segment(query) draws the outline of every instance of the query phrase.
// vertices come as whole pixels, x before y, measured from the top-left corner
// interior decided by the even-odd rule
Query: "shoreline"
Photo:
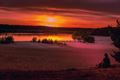
[[[120,68],[108,68],[106,69],[85,69],[71,70],[67,70],[51,71],[9,71],[11,70],[4,71],[0,71],[0,79],[3,80],[14,80],[12,79],[17,80],[119,80],[120,76],[119,77],[120,69]]]

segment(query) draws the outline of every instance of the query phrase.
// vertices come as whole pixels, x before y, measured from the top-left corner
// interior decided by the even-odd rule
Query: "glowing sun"
[[[56,19],[52,17],[48,17],[46,21],[51,22],[56,22],[57,20]]]
[[[62,25],[65,21],[63,17],[57,16],[50,16],[46,15],[42,15],[37,17],[37,21],[39,21],[39,24],[44,26],[53,27],[58,27],[62,26]]]

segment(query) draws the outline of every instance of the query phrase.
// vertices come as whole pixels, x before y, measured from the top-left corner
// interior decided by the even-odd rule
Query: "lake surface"
[[[8,35],[14,36],[13,37],[16,42],[17,41],[33,41],[31,40],[35,37],[38,39],[36,40],[50,39],[54,40],[55,42],[55,40],[58,41],[74,41],[72,38],[72,34],[49,34],[35,33],[11,33],[7,34]],[[108,44],[112,43],[111,38],[110,37],[98,36],[94,36],[95,38],[95,43]],[[0,37],[5,36],[6,34],[0,34]]]
[[[12,35],[15,41],[32,41],[33,37],[36,37],[38,41],[39,40],[48,39],[52,39],[54,41],[73,41],[72,36],[71,34],[39,34],[35,33],[37,34],[33,33],[10,33],[7,35]],[[3,34],[0,36],[5,36]]]

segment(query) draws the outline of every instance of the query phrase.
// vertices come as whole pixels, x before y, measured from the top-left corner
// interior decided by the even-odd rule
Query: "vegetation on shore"
[[[95,38],[93,36],[92,37],[90,32],[84,32],[76,31],[78,32],[74,32],[72,35],[72,38],[75,40],[82,42],[89,43],[94,43],[95,42]]]
[[[7,44],[14,43],[14,38],[11,36],[6,36],[8,35],[5,36],[0,38],[0,43],[3,44]]]
[[[37,39],[37,37],[33,37],[32,41],[33,43],[37,43],[50,44],[54,44],[63,45],[67,45],[63,42],[59,41],[50,39],[45,39],[47,38],[40,40],[41,39]]]

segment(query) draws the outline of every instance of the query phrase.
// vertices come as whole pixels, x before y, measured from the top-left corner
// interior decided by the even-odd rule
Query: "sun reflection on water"
[[[66,34],[62,35],[63,34],[59,35],[49,35],[39,36],[38,38],[41,40],[46,39],[56,41],[72,41],[73,40],[71,35],[64,35]]]
[[[32,37],[36,37],[37,39],[37,40],[50,39],[48,40],[59,41],[73,41],[72,36],[71,34],[36,34],[38,35],[34,34],[23,34],[19,33],[21,34],[17,33],[19,34],[12,33],[11,35],[12,35],[15,41],[30,41],[34,38]],[[0,39],[2,36],[3,35],[0,35]]]

